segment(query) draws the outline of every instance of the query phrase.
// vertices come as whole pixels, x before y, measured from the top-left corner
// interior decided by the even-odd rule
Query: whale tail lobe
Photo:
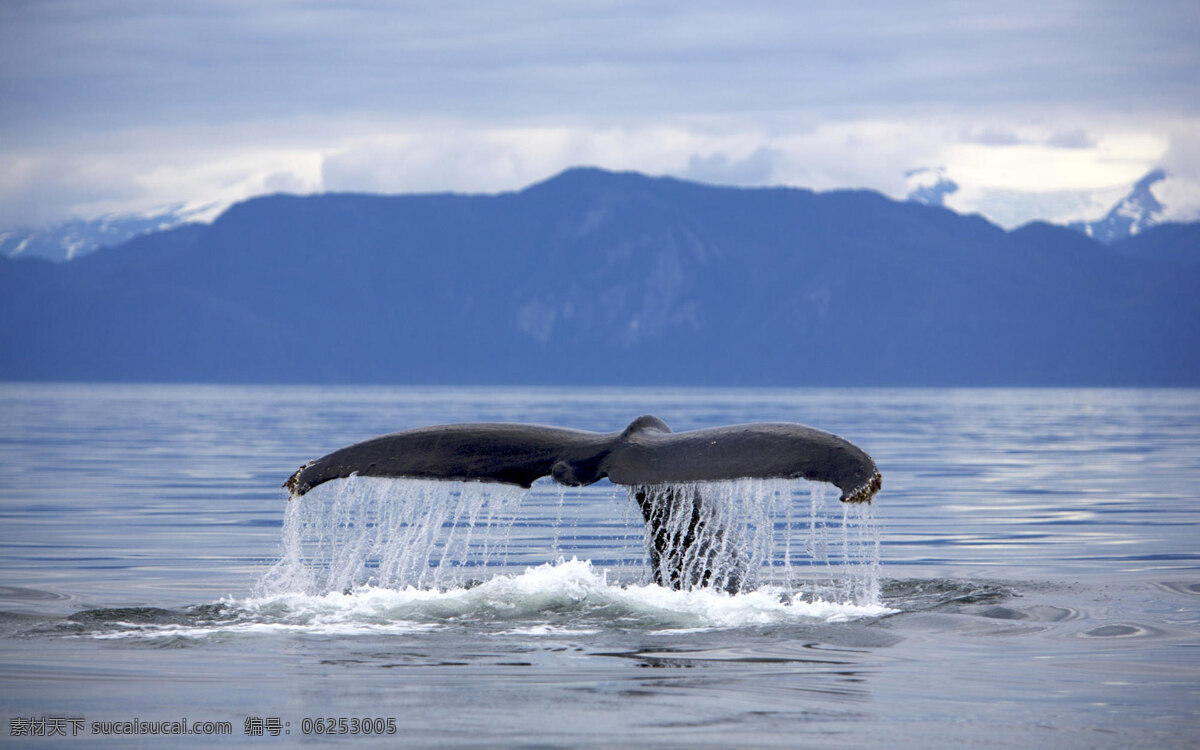
[[[475,423],[425,427],[390,434],[345,447],[300,467],[283,485],[294,499],[325,482],[350,475],[491,482],[528,487],[539,478],[549,475],[562,485],[584,486],[606,478],[629,489],[647,524],[651,563],[657,582],[677,589],[713,585],[732,590],[740,586],[736,550],[729,548],[717,527],[718,511],[694,489],[696,483],[738,479],[804,479],[835,484],[842,492],[842,502],[869,502],[881,487],[881,477],[872,459],[857,446],[835,435],[796,423],[762,423],[674,432],[658,417],[646,415],[636,419],[620,432],[602,433],[537,425]]]

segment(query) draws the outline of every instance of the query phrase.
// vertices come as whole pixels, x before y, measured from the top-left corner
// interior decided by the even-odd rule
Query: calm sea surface
[[[0,384],[0,729],[3,745],[149,747],[192,745],[399,747],[559,747],[666,746],[1114,748],[1200,747],[1200,390],[706,390],[230,387]],[[849,513],[819,487],[798,487],[777,528],[775,563],[758,591],[740,595],[666,591],[646,583],[640,522],[621,490],[607,483],[561,492],[552,482],[478,506],[505,522],[472,530],[473,557],[443,545],[429,563],[459,567],[454,575],[409,588],[382,574],[402,543],[357,529],[385,529],[381,514],[415,490],[404,482],[339,482],[290,504],[279,484],[304,461],[368,437],[425,424],[516,420],[612,432],[642,413],[656,413],[677,430],[751,421],[800,421],[840,434],[873,454],[885,481],[869,513]],[[445,489],[447,501],[470,505],[459,485]],[[181,721],[201,734],[163,736]]]

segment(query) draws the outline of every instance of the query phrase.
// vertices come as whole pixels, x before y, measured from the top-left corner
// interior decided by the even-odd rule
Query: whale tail
[[[735,591],[740,583],[736,550],[730,549],[718,524],[718,511],[693,488],[695,483],[737,479],[801,478],[834,484],[842,491],[842,502],[869,502],[881,488],[881,477],[872,459],[857,446],[835,435],[795,423],[748,424],[673,433],[663,420],[647,414],[634,420],[622,432],[602,433],[535,425],[480,423],[425,427],[386,435],[345,447],[300,467],[283,485],[294,499],[322,483],[351,475],[492,482],[528,487],[539,478],[549,475],[562,485],[585,486],[604,478],[630,489],[647,525],[652,568],[658,583],[678,589],[714,585]]]

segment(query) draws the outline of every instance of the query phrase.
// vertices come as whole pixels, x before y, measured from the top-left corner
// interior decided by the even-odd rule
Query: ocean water
[[[1200,390],[791,390],[372,388],[0,384],[0,734],[6,746],[336,745],[350,747],[1065,747],[1197,747],[1200,729]],[[565,491],[544,480],[528,492],[490,492],[464,484],[360,479],[336,482],[290,503],[280,485],[302,462],[361,439],[409,427],[463,421],[520,421],[610,431],[651,412],[679,430],[751,421],[800,421],[843,435],[873,454],[885,481],[870,508],[842,506],[824,485],[732,483],[715,489],[750,516],[769,511],[768,534],[744,538],[757,554],[756,590],[736,595],[711,590],[667,591],[648,582],[640,517],[621,488],[606,483]]]

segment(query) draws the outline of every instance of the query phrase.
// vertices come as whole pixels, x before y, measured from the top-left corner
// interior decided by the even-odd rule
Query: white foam
[[[295,635],[349,636],[416,633],[446,628],[480,628],[494,635],[525,636],[580,636],[617,628],[659,633],[803,623],[835,623],[885,615],[892,611],[878,604],[841,603],[817,597],[807,599],[771,586],[738,595],[707,588],[682,591],[651,584],[625,585],[609,582],[607,572],[584,560],[558,560],[514,574],[499,575],[479,585],[444,589],[359,587],[350,591],[319,594],[290,593],[222,600],[219,614],[187,624],[109,623],[109,628],[90,635],[94,638],[185,639]]]

